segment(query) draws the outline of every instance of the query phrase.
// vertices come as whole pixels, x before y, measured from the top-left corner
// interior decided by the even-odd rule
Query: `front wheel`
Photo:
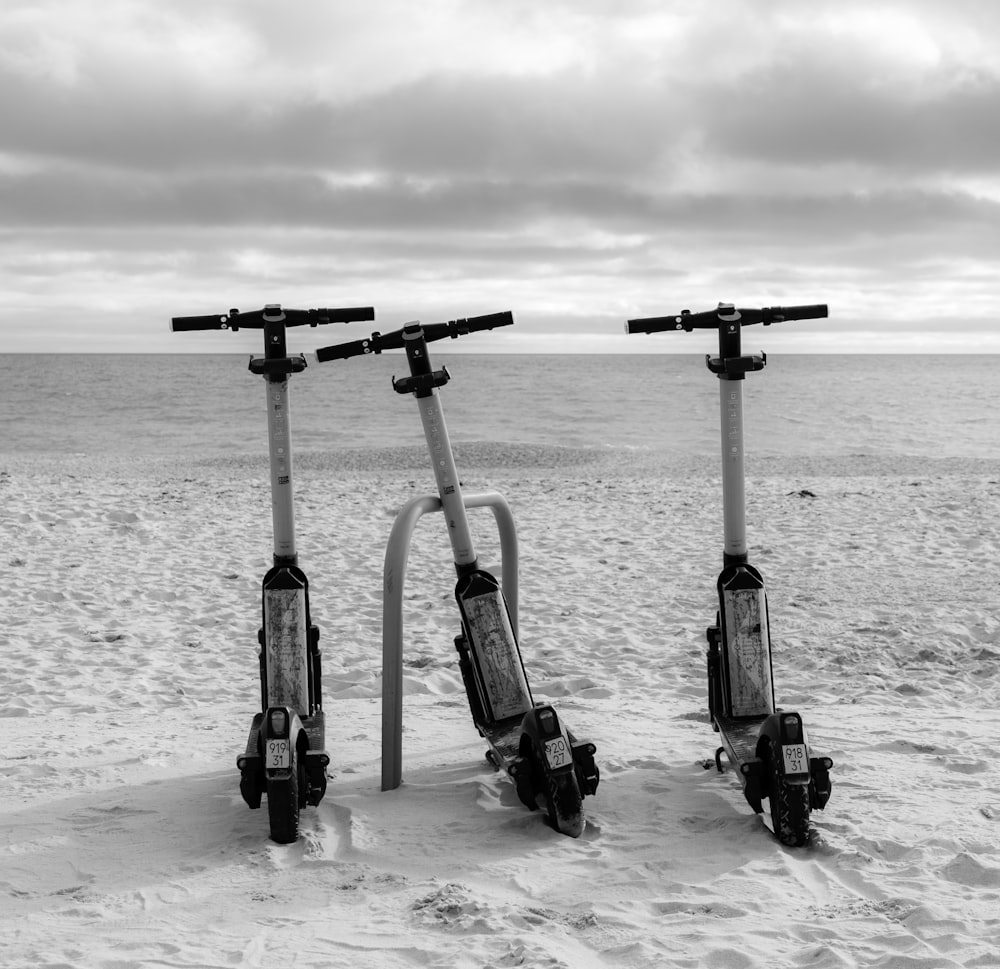
[[[767,770],[767,794],[774,834],[782,844],[794,847],[803,846],[808,841],[810,815],[809,788],[808,784],[790,784],[778,768],[778,759],[780,752],[771,747],[766,758]]]
[[[293,748],[290,777],[280,779],[267,779],[267,801],[271,840],[279,844],[292,844],[298,839],[300,802],[299,791],[300,773],[297,753]]]
[[[567,771],[557,774],[547,774],[545,781],[545,796],[548,818],[554,829],[563,834],[575,838],[579,837],[584,829],[585,821],[582,805],[583,797],[574,771]]]

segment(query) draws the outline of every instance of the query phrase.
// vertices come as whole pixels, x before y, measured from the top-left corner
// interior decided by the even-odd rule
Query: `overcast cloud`
[[[681,348],[621,334],[624,318],[710,307],[722,299],[744,305],[828,302],[832,320],[783,330],[780,349],[1000,351],[1000,273],[1000,5],[988,0],[950,2],[615,0],[361,2],[215,0],[6,0],[0,10],[0,277],[6,302],[0,350],[173,351],[255,348],[252,335],[170,335],[168,317],[262,305],[375,305],[381,328],[512,308],[517,327],[479,340],[475,349],[593,351],[702,350],[693,337]]]

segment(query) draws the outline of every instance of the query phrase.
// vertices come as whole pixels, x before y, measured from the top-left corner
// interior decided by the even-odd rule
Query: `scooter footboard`
[[[832,758],[825,756],[810,758],[810,803],[811,807],[820,810],[824,809],[831,795],[832,787],[829,772],[833,765]]]
[[[306,742],[300,746],[304,764],[307,789],[305,793],[306,803],[314,806],[319,804],[325,794],[327,783],[326,771],[331,759],[325,749],[325,716],[322,710],[317,710],[312,716],[302,719],[302,726]]]
[[[724,750],[733,766],[739,772],[745,798],[755,813],[763,813],[761,801],[764,796],[764,779],[763,764],[758,755],[761,729],[767,718],[757,717],[736,719],[719,715],[716,719],[717,728],[724,742],[716,756],[716,765],[719,772],[723,770],[720,754]]]
[[[237,759],[237,766],[241,773],[240,788],[241,795],[250,809],[259,809],[266,784],[263,765],[263,759],[260,752],[260,730],[264,714],[260,712],[254,716],[249,733],[245,751]]]
[[[567,731],[571,742],[573,759],[581,792],[585,796],[594,795],[599,785],[600,775],[595,759],[596,745],[589,741],[581,741],[576,738],[571,731]]]

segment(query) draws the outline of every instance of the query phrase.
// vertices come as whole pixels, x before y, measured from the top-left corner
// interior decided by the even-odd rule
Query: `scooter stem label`
[[[766,715],[773,712],[773,691],[770,663],[770,647],[767,625],[765,595],[763,588],[762,589],[726,590],[724,594],[728,673],[732,716],[737,717]]]
[[[530,695],[505,603],[500,591],[462,599],[469,628],[472,648],[481,674],[493,718],[497,720],[525,713],[531,708]]]
[[[264,608],[268,698],[268,706],[289,706],[300,713],[308,713],[308,684],[307,653],[308,635],[304,590],[286,589],[266,589],[264,596]]]

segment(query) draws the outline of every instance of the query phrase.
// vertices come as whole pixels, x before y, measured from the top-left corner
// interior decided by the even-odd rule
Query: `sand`
[[[271,557],[266,468],[258,461],[0,460],[0,557],[3,670],[0,676],[0,963],[9,969],[193,967],[647,967],[932,969],[1000,966],[1000,708],[999,465],[918,461],[756,462],[748,483],[751,550],[768,583],[778,703],[803,714],[814,749],[834,758],[833,793],[805,848],[783,848],[747,806],[732,772],[716,773],[704,695],[704,627],[714,618],[714,584],[721,560],[719,484],[710,461],[631,460],[567,451],[557,463],[528,449],[498,459],[486,448],[458,447],[467,491],[500,490],[511,504],[520,540],[521,642],[535,698],[552,701],[575,732],[596,742],[602,779],[579,840],[562,837],[520,805],[508,780],[492,771],[469,717],[451,646],[458,624],[449,547],[439,518],[428,515],[417,528],[406,580],[403,786],[380,792],[382,565],[388,530],[401,503],[431,489],[418,451],[301,457],[297,481],[300,560],[312,583],[312,613],[322,632],[330,771],[325,801],[303,811],[300,841],[283,847],[268,841],[266,811],[250,811],[240,798],[235,764],[257,703],[256,658],[260,578]],[[471,518],[483,563],[499,571],[498,546],[488,511]]]

